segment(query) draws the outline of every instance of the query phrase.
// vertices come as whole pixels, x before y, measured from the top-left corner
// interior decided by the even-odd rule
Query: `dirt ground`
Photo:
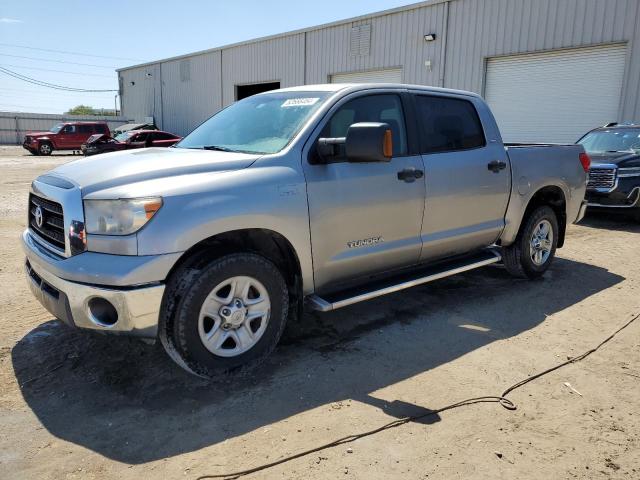
[[[52,318],[30,295],[24,276],[19,236],[25,225],[27,196],[30,180],[56,165],[74,159],[70,156],[32,157],[17,148],[0,148],[0,479],[133,479],[146,478],[189,479],[252,467],[348,435],[374,428],[400,417],[428,411],[468,397],[500,394],[507,386],[590,348],[640,311],[640,226],[622,218],[589,215],[581,225],[569,227],[566,244],[545,278],[534,282],[513,280],[500,267],[488,267],[331,313],[306,315],[300,327],[291,328],[273,358],[251,378],[212,384],[190,376],[172,364],[159,345],[71,330]],[[336,478],[471,479],[557,479],[640,478],[640,320],[593,355],[523,387],[509,396],[519,407],[510,412],[491,402],[451,410],[278,466],[248,478],[307,479]]]

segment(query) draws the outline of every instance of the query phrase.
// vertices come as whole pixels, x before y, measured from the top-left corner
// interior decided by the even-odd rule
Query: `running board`
[[[374,283],[357,289],[352,289],[329,295],[323,298],[315,294],[310,295],[306,297],[307,303],[311,309],[324,312],[330,311],[377,297],[440,279],[501,261],[502,257],[497,249],[488,249],[471,256],[432,266],[428,266],[415,271]]]

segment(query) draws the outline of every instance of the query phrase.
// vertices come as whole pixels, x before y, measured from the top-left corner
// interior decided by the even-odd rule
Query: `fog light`
[[[118,314],[116,309],[110,302],[103,298],[99,297],[93,297],[88,301],[88,306],[91,318],[93,322],[100,326],[107,327],[113,326],[118,320]]]

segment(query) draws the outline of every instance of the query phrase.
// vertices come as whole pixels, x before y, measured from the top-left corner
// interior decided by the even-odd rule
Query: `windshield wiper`
[[[233,152],[235,151],[231,149],[226,147],[214,145],[208,145],[201,147],[202,149],[227,152]]]

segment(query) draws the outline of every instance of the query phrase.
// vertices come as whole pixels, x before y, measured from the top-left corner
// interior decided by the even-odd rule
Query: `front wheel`
[[[196,267],[187,267],[176,273],[169,282],[163,304],[163,320],[160,326],[160,339],[168,354],[181,366],[190,372],[203,377],[212,378],[239,370],[248,370],[257,366],[273,351],[281,336],[287,320],[288,308],[288,290],[281,273],[272,262],[256,254],[241,253],[228,255]]]
[[[47,142],[42,142],[38,147],[38,152],[40,155],[47,156],[52,154],[53,149],[51,144]]]
[[[508,272],[517,277],[534,279],[541,276],[549,267],[555,255],[558,237],[558,224],[555,212],[549,206],[541,206],[532,211],[523,221],[519,232],[513,244],[502,248],[504,265]]]

